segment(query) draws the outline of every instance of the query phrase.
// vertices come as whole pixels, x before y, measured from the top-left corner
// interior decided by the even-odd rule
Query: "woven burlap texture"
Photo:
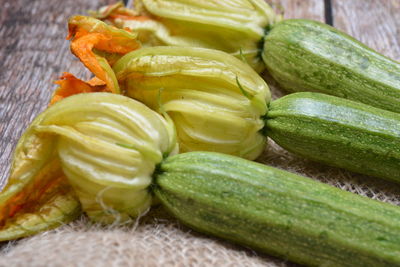
[[[164,211],[162,207],[158,206],[144,216],[135,224],[124,227],[107,228],[91,225],[84,216],[78,221],[51,231],[32,237],[13,242],[2,244],[0,255],[0,266],[220,266],[288,266],[293,264],[279,259],[273,258],[233,244],[197,233],[181,225]],[[258,161],[268,165],[273,166],[313,178],[351,192],[396,205],[400,205],[400,191],[395,184],[315,163],[298,157],[282,149],[270,140],[266,149]],[[267,77],[275,98],[282,95],[281,91],[276,89],[272,81]]]

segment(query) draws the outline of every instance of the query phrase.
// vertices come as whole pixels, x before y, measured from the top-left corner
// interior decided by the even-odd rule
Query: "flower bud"
[[[267,26],[280,19],[264,0],[234,0],[219,1],[197,0],[136,0],[134,10],[130,11],[122,6],[122,4],[117,4],[103,8],[98,12],[91,14],[120,28],[127,28],[138,34],[138,38],[144,46],[189,46],[215,49],[227,52],[238,57],[244,57],[255,70],[260,71],[264,68],[260,54],[264,32]]]
[[[68,179],[81,203],[83,209],[93,221],[104,223],[122,223],[130,221],[130,217],[137,216],[148,209],[151,203],[152,197],[148,190],[156,164],[160,163],[165,156],[176,153],[177,147],[173,125],[161,116],[135,100],[120,95],[108,93],[88,93],[70,96],[57,102],[35,119],[19,142],[13,164],[14,168],[12,182],[0,196],[2,201],[13,188],[20,188],[19,192],[25,192],[31,195],[26,197],[25,205],[32,205],[32,196],[51,186],[59,180],[65,184]],[[18,200],[18,193],[14,193],[14,200]],[[63,191],[55,191],[56,195]]]
[[[263,150],[267,139],[260,131],[265,126],[261,118],[267,111],[267,105],[270,100],[270,92],[268,86],[260,76],[246,64],[238,59],[224,52],[209,49],[186,47],[152,47],[137,50],[126,55],[116,62],[113,68],[120,85],[125,94],[144,103],[151,108],[161,113],[166,112],[175,123],[181,152],[192,151],[213,151],[235,155],[254,160]]]

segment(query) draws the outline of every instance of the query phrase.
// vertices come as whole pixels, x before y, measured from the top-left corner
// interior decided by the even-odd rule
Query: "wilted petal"
[[[116,93],[120,92],[119,87],[114,74],[110,66],[121,56],[140,47],[140,45],[136,39],[136,35],[124,30],[116,28],[94,18],[83,16],[74,16],[69,19],[68,25],[69,31],[68,39],[71,39],[71,50],[94,75],[99,79],[105,82],[109,91]]]
[[[45,133],[39,133],[35,131],[35,127],[41,123],[44,115],[39,115],[32,123],[28,129],[20,139],[14,152],[10,176],[6,185],[0,193],[0,241],[9,240],[31,235],[57,226],[75,219],[80,213],[80,206],[79,202],[72,191],[62,171],[56,151],[56,141],[53,135]]]
[[[76,77],[69,73],[65,73],[59,78],[61,79],[54,82],[59,86],[53,94],[51,99],[50,104],[51,105],[69,96],[81,93],[108,91],[105,83],[96,77],[87,82],[81,80],[76,78]]]

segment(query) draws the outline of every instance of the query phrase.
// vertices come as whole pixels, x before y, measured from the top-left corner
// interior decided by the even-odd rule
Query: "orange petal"
[[[69,19],[69,32],[68,39],[72,39],[71,44],[71,52],[78,57],[82,62],[96,77],[104,82],[109,90],[114,93],[119,93],[119,86],[114,74],[110,66],[120,57],[127,53],[137,49],[141,46],[134,35],[124,30],[118,29],[112,26],[108,25],[101,21],[90,17],[80,16],[75,16]]]
[[[61,79],[54,82],[59,85],[59,86],[53,95],[52,100],[51,98],[50,105],[51,105],[64,98],[73,95],[81,93],[95,92],[106,91],[110,91],[104,86],[104,82],[98,79],[99,78],[94,78],[88,82],[83,81],[77,78],[69,73],[65,73],[59,78]]]
[[[102,34],[96,33],[91,33],[80,37],[72,41],[71,46],[71,50],[75,56],[77,56],[82,62],[95,76],[104,81],[111,90],[111,92],[114,86],[110,80],[105,70],[101,66],[96,56],[92,51],[96,44],[102,43],[107,43],[111,38],[108,37]]]
[[[94,86],[102,86],[106,85],[105,82],[96,77],[94,77],[88,81],[87,82],[89,85]]]

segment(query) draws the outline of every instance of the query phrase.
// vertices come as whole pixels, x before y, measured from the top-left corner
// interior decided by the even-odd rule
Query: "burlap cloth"
[[[161,206],[157,206],[132,226],[105,228],[90,224],[84,216],[78,221],[51,231],[17,241],[2,244],[0,248],[0,266],[289,266],[294,264],[279,259],[273,258],[233,244],[197,233],[180,224],[165,212]],[[400,189],[396,184],[330,167],[302,159],[280,148],[270,140],[269,145],[257,161],[301,174],[355,193],[397,205],[400,205]],[[273,82],[267,77],[275,98],[281,96],[281,91],[275,89]]]

